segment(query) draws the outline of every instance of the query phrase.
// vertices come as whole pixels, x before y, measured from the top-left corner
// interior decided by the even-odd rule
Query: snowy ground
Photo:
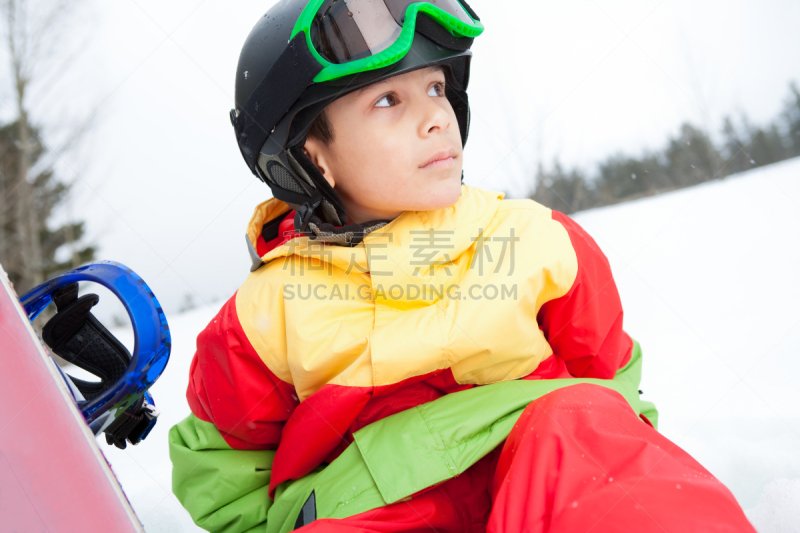
[[[574,218],[592,234],[611,261],[625,310],[625,329],[642,344],[645,356],[643,398],[655,401],[660,411],[660,431],[690,453],[731,489],[760,533],[800,532],[800,327],[800,158],[700,186],[626,204],[581,213]],[[214,315],[212,308],[169,317],[174,345],[171,363],[152,391],[163,414],[154,432],[141,446],[123,451],[102,446],[148,533],[198,530],[171,492],[171,466],[167,451],[167,429],[190,413],[184,397],[196,335]]]

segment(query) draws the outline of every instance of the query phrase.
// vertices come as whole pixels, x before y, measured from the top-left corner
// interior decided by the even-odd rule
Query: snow
[[[171,464],[168,454],[168,432],[171,427],[190,414],[185,394],[188,383],[189,369],[197,335],[212,319],[217,310],[206,307],[178,315],[168,316],[173,345],[170,361],[162,376],[151,389],[157,407],[161,413],[157,423],[150,435],[138,446],[128,446],[125,451],[107,445],[103,436],[98,441],[143,525],[148,533],[155,533],[204,531],[196,526],[171,491]],[[126,345],[130,346],[130,335],[128,331],[113,331]]]
[[[573,217],[594,237],[611,262],[625,310],[625,329],[642,344],[644,355],[643,399],[655,401],[660,411],[660,430],[704,465],[733,492],[760,533],[800,532],[800,387],[796,386],[800,369],[800,243],[800,157],[699,186],[633,202],[584,212]],[[102,448],[148,532],[199,531],[171,492],[171,468],[167,448],[168,429],[190,413],[184,397],[197,333],[214,317],[215,309],[205,308],[168,317],[173,335],[173,352],[170,364],[152,391],[162,414],[155,430],[142,445],[121,451],[102,444]]]
[[[656,402],[660,412],[660,430],[699,461],[732,491],[760,532],[800,531],[797,508],[788,506],[777,496],[800,484],[800,395],[796,380],[800,367],[800,238],[800,159],[794,159],[681,191],[578,214],[574,218],[589,231],[609,258],[625,309],[625,329],[641,343],[644,354],[643,398]],[[789,530],[777,524],[793,524]],[[787,485],[774,485],[785,478]]]
[[[796,532],[800,527],[800,479],[789,480],[785,479],[779,479],[769,483],[764,489],[757,505],[747,513],[750,520],[763,532],[785,533]]]

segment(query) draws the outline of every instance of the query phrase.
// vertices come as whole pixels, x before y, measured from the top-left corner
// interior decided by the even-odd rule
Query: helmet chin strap
[[[302,143],[288,150],[289,161],[295,171],[308,183],[312,183],[317,194],[305,197],[302,202],[288,202],[296,212],[294,221],[295,231],[305,234],[315,240],[346,246],[357,246],[367,234],[387,224],[391,220],[375,220],[358,223],[346,224],[347,216],[344,205],[336,191],[330,185],[319,170],[302,150]]]
[[[303,212],[301,221],[303,230],[312,213],[321,220],[336,226],[344,225],[346,221],[345,207],[338,194],[330,185],[316,166],[308,157],[303,149],[303,143],[288,149],[289,161],[293,169],[303,178],[307,178],[307,182],[311,183],[319,194],[319,199],[309,198],[301,208]],[[301,231],[297,226],[296,218],[296,230]]]
[[[319,194],[301,204],[292,205],[296,212],[294,220],[295,231],[305,234],[313,239],[348,246],[354,246],[361,242],[368,233],[387,224],[392,220],[373,220],[360,223],[346,224],[347,216],[343,203],[340,197],[309,158],[300,145],[289,150],[290,158],[300,166],[310,181],[314,183]],[[461,175],[461,183],[465,182],[463,169]],[[333,206],[338,206],[334,211]]]
[[[296,211],[294,219],[294,226],[296,231],[305,233],[308,226],[317,209],[318,209],[322,202],[322,197],[319,197],[318,199],[312,202],[308,202],[301,205]],[[315,219],[321,222],[318,215]]]
[[[353,223],[342,226],[334,226],[329,223],[321,221],[318,217],[313,214],[308,219],[307,224],[307,228],[301,232],[316,240],[327,243],[350,247],[358,245],[368,234],[388,224],[392,220],[374,220],[361,223]],[[294,222],[297,227],[297,215]]]

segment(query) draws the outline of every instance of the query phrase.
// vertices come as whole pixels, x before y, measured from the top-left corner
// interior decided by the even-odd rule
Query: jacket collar
[[[460,197],[454,205],[445,208],[429,211],[406,211],[381,228],[366,235],[361,243],[354,247],[346,247],[321,243],[304,236],[296,237],[273,249],[260,258],[263,263],[294,254],[302,256],[310,255],[342,268],[357,265],[373,272],[394,272],[393,276],[410,277],[416,270],[418,275],[428,273],[430,266],[420,266],[421,258],[426,265],[452,261],[472,246],[481,231],[486,228],[494,216],[504,196],[502,192],[486,190],[462,184]],[[256,207],[247,231],[249,245],[254,250],[264,224],[291,209],[286,203],[274,197]]]

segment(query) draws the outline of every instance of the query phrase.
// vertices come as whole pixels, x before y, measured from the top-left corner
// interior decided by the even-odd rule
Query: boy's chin
[[[454,181],[450,183],[440,185],[432,190],[427,202],[425,209],[416,209],[428,211],[449,207],[455,204],[459,199],[461,195],[460,175],[458,181]]]

